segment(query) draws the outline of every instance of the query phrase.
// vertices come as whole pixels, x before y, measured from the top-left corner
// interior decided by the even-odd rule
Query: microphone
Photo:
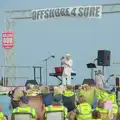
[[[60,60],[64,59],[64,56],[60,59]]]
[[[111,74],[110,77],[113,77],[114,75],[115,74]]]
[[[55,58],[55,57],[54,53],[49,53],[50,55],[50,57]]]
[[[55,56],[53,55],[50,57],[55,58]]]

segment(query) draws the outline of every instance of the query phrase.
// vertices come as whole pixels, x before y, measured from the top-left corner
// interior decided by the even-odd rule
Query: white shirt
[[[99,88],[103,88],[104,86],[104,76],[105,75],[99,74],[95,76],[96,87]]]
[[[70,60],[66,60],[62,61],[63,66],[64,68],[63,75],[71,75],[72,70],[72,66],[73,62],[71,58]],[[66,64],[67,64],[67,65],[66,66]],[[68,65],[69,65],[69,66],[68,67]]]

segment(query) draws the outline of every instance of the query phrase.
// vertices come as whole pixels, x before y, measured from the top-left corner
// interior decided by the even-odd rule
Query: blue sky
[[[42,61],[44,59],[52,53],[57,57],[48,61],[48,73],[53,72],[53,66],[60,66],[60,58],[67,52],[71,53],[74,64],[73,65],[73,69],[78,73],[73,82],[74,83],[81,83],[84,78],[90,78],[90,71],[86,67],[86,63],[93,61],[97,56],[97,50],[104,49],[111,50],[112,56],[111,63],[115,61],[120,61],[119,49],[120,39],[119,28],[120,22],[120,14],[112,14],[108,15],[104,15],[100,20],[98,19],[94,20],[74,18],[65,18],[54,20],[55,19],[42,21],[22,20],[17,20],[15,25],[13,29],[16,33],[16,61],[17,65],[41,65],[45,67]],[[42,8],[42,9],[46,8],[69,7],[74,6],[94,4],[117,3],[120,1],[118,0],[0,0],[0,34],[4,29],[4,22],[5,10],[16,10],[29,9]],[[115,66],[111,64],[111,67],[105,69],[106,75],[108,75],[113,72],[119,75],[120,66]],[[20,76],[27,76],[32,74],[31,69],[23,70],[23,68]],[[49,82],[48,80],[49,84],[58,83],[57,79],[48,76]],[[1,46],[0,51],[1,60],[0,61],[1,65],[3,64],[3,50]],[[23,79],[18,82],[23,83]],[[45,79],[44,76],[43,74],[43,79]]]

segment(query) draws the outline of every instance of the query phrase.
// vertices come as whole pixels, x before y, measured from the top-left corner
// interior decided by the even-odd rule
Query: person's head
[[[104,106],[104,103],[106,103],[102,100],[98,100],[97,106],[99,107],[97,108],[102,108],[103,110]]]
[[[60,85],[59,88],[61,89],[62,93],[64,92],[66,88],[65,87],[64,85]]]
[[[17,90],[16,88],[13,95],[13,99],[17,101],[19,101],[21,96],[25,96],[24,95],[23,89],[22,91],[21,88],[17,88]]]
[[[94,110],[92,113],[92,118],[95,119],[100,119],[101,117],[100,112],[98,110]]]
[[[71,56],[70,54],[66,54],[66,59],[69,60],[70,60]]]
[[[28,104],[29,100],[30,99],[26,96],[22,96],[21,98],[20,96],[20,103],[19,101],[20,106],[24,104]]]
[[[30,84],[31,86],[30,82],[28,85],[27,83],[26,89],[29,90],[30,88]]]
[[[74,90],[78,90],[80,85],[75,85]]]
[[[84,90],[88,90],[90,87],[90,85],[88,84],[83,84],[82,87]]]
[[[98,74],[103,74],[101,70],[98,70]]]
[[[51,85],[49,86],[50,92],[54,92],[54,87]]]
[[[33,84],[30,84],[29,88],[30,86],[30,90],[31,90],[35,87],[34,86]]]
[[[68,90],[72,91],[73,90],[73,86],[71,85],[67,85],[66,88],[66,90]]]
[[[82,94],[80,97],[79,95],[79,103],[83,103],[86,102],[85,98]]]
[[[45,93],[45,94],[50,92],[49,87],[47,86],[45,86],[41,88],[41,93]]]
[[[62,95],[56,94],[58,95],[54,95],[53,98],[52,104],[54,104],[63,105],[62,100]]]
[[[34,85],[33,87],[33,91],[34,90],[38,91],[39,90],[39,86],[38,85]]]
[[[62,92],[60,88],[58,87],[54,87],[54,93],[57,94],[62,94]]]

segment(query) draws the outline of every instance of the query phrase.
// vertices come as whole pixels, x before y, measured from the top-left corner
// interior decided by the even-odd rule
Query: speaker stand
[[[102,72],[104,76],[104,66],[102,66]]]
[[[94,68],[91,68],[91,79],[94,79]]]

